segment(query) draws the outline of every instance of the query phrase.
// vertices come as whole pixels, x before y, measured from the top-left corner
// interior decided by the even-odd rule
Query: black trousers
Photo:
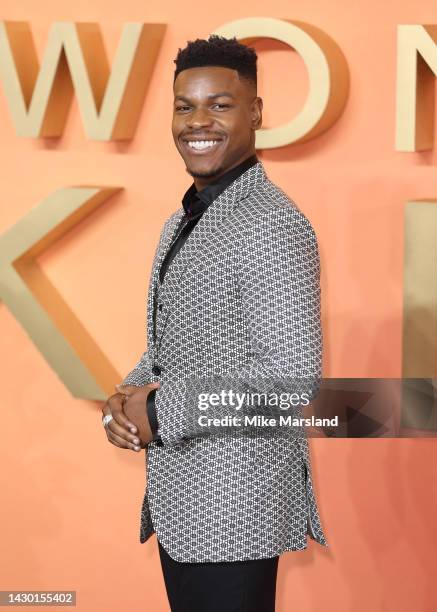
[[[179,562],[171,558],[158,540],[159,553],[167,594],[171,608],[171,612],[275,612],[276,581],[279,556],[263,559],[229,562],[213,562],[201,563]]]

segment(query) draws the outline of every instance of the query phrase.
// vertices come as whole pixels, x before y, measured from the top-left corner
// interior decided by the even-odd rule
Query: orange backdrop
[[[350,95],[344,113],[333,127],[312,142],[258,153],[270,175],[296,202],[315,226],[321,250],[324,336],[325,342],[324,375],[330,377],[401,377],[401,351],[404,203],[412,198],[437,197],[436,153],[396,153],[395,142],[396,24],[437,22],[435,3],[428,0],[395,3],[306,0],[300,3],[254,0],[246,5],[224,0],[219,3],[123,0],[3,1],[2,19],[29,21],[41,59],[51,22],[62,20],[99,22],[110,59],[114,54],[125,21],[164,22],[168,25],[134,140],[122,144],[86,140],[76,101],[72,106],[63,137],[50,140],[17,137],[0,84],[0,166],[2,193],[0,231],[7,229],[56,188],[80,184],[121,186],[125,188],[38,259],[42,267],[122,376],[130,370],[145,347],[145,297],[152,258],[163,221],[177,208],[190,180],[173,145],[171,130],[173,60],[178,48],[194,37],[205,37],[223,23],[239,18],[261,16],[301,20],[321,28],[337,42],[347,58],[351,76]],[[3,304],[0,304],[2,396],[0,589],[76,590],[79,611],[168,610],[155,536],[142,546],[139,542],[139,513],[145,485],[144,456],[109,446],[100,421],[100,403],[74,399]],[[330,547],[325,549],[310,540],[305,551],[286,553],[279,564],[277,610],[354,612],[429,611],[437,608],[435,556],[437,455],[434,439],[310,440],[314,479],[323,522]],[[300,58],[278,42],[257,42],[265,127],[276,126],[299,111],[307,92],[306,70]]]

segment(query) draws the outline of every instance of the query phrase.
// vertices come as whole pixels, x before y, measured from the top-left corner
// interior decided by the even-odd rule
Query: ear
[[[256,130],[262,127],[262,119],[263,101],[261,97],[257,96],[253,101],[251,110],[252,114],[252,130]]]

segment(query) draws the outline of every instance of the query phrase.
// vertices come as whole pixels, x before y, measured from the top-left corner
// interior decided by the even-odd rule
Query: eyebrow
[[[235,99],[235,96],[231,93],[226,91],[222,91],[214,94],[210,94],[206,97],[209,99],[214,99],[220,97],[229,97]],[[175,97],[175,101],[177,100],[181,100],[186,102],[190,102],[190,100],[184,96],[180,95],[176,96]]]

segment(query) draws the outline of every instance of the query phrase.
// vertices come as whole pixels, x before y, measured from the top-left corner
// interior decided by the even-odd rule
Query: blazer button
[[[163,308],[162,304],[159,304],[158,307],[159,310],[162,311],[162,306]]]
[[[152,373],[156,375],[160,375],[161,373],[161,368],[159,366],[155,365],[152,368]]]

